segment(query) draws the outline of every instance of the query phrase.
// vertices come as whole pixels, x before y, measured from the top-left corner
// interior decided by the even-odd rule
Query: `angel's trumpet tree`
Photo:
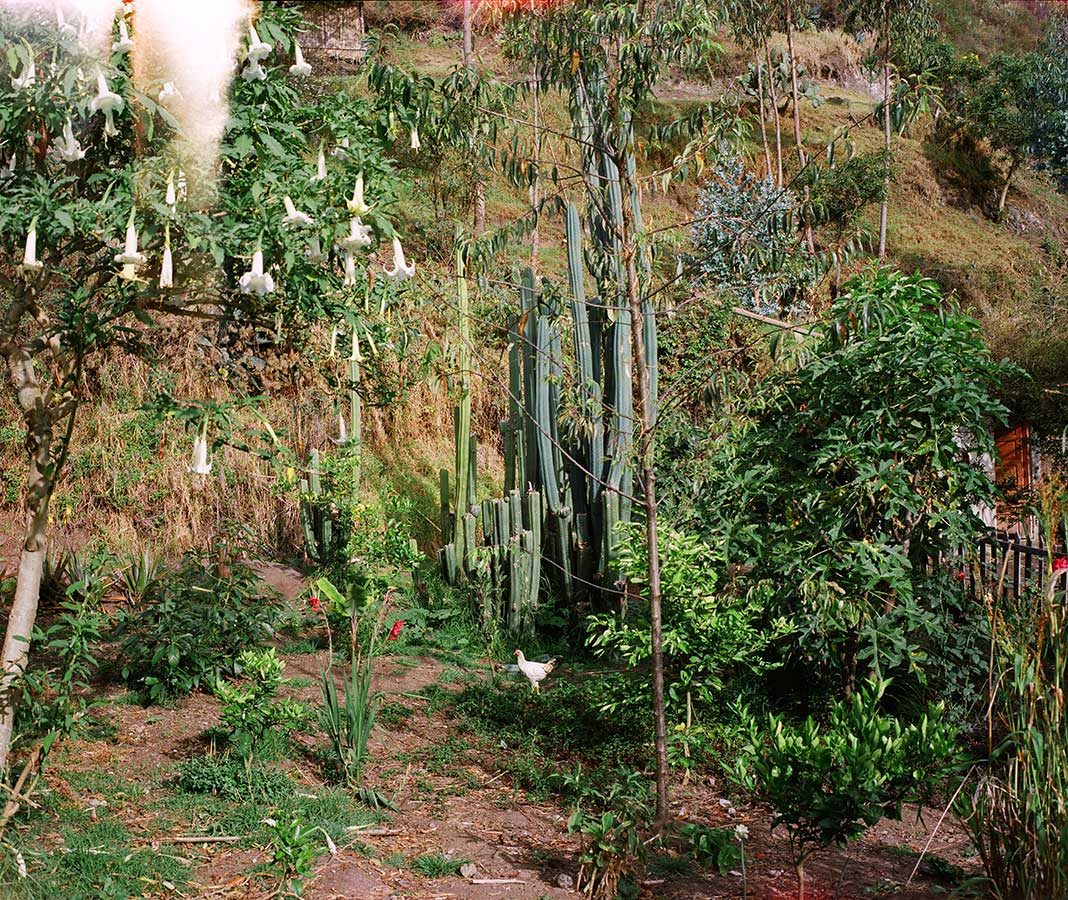
[[[28,62],[24,67],[21,77],[12,79],[12,87],[18,90],[28,89],[36,84],[36,73],[34,60],[31,57]]]
[[[165,203],[173,210],[176,205],[176,190],[173,169],[168,175],[165,198]]]
[[[327,179],[326,159],[324,149],[322,144],[320,144],[317,160],[317,169],[316,174],[309,180],[312,182],[318,182]]]
[[[248,82],[266,80],[267,76],[266,70],[261,67],[258,62],[250,60],[248,65],[242,71],[242,78]]]
[[[421,147],[418,131],[416,127],[411,128],[411,141],[410,146],[412,151],[419,151]]]
[[[322,249],[319,235],[316,234],[310,238],[307,246],[304,251],[305,258],[311,263],[316,264],[320,264],[327,260],[327,255]]]
[[[350,227],[349,234],[338,242],[340,247],[349,253],[369,247],[373,242],[371,236],[372,226],[364,225],[359,217],[353,217],[350,221]]]
[[[119,276],[125,280],[136,280],[136,270],[146,262],[146,256],[138,251],[138,237],[135,222],[135,212],[132,207],[126,230],[124,251],[114,256],[114,261],[124,266]]]
[[[332,149],[331,154],[334,158],[341,159],[345,158],[350,147],[350,142],[348,137],[345,137]]]
[[[344,275],[343,286],[347,287],[351,287],[357,284],[354,255],[351,251],[347,251],[344,260]]]

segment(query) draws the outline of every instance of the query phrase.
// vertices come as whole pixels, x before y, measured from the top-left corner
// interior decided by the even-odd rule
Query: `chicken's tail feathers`
[[[550,659],[543,664],[546,673],[551,673],[557,665],[560,659],[555,657]]]

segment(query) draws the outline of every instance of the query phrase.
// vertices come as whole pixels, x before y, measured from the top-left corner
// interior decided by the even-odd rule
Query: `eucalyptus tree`
[[[129,51],[144,39],[122,19],[106,23],[109,51],[99,55],[89,51],[70,26],[55,22],[33,7],[0,9],[0,57],[7,62],[0,78],[0,341],[12,397],[24,420],[27,461],[24,497],[25,531],[3,651],[0,705],[0,770],[8,763],[19,680],[27,664],[49,534],[49,505],[69,455],[76,412],[83,401],[86,374],[100,354],[147,354],[147,335],[162,316],[185,316],[214,323],[231,342],[251,333],[260,348],[307,334],[300,324],[349,317],[370,247],[394,232],[385,217],[391,193],[389,169],[362,119],[370,110],[349,99],[313,104],[294,85],[310,70],[300,57],[290,66],[300,14],[267,2],[254,29],[247,20],[233,22],[240,77],[212,86],[162,82],[164,73],[131,66]],[[204,103],[195,110],[200,120],[230,94],[216,161],[195,157],[178,119],[167,110],[184,89]],[[197,478],[210,470],[208,434],[199,431],[190,472]],[[404,278],[410,269],[400,260],[390,274]],[[328,164],[323,142],[335,144]]]

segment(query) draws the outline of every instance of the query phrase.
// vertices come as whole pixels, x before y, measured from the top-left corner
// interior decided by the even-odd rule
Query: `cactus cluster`
[[[613,585],[618,523],[629,521],[634,477],[634,426],[631,318],[625,295],[625,267],[619,240],[622,209],[618,168],[607,154],[590,151],[587,161],[596,191],[589,204],[590,247],[584,253],[581,214],[572,202],[565,208],[573,383],[570,401],[565,409],[561,395],[565,379],[562,292],[545,279],[539,287],[530,268],[522,272],[518,311],[509,332],[509,417],[500,423],[505,465],[505,497],[474,504],[474,437],[464,431],[464,413],[457,414],[457,508],[451,511],[448,473],[442,473],[442,571],[451,582],[464,576],[489,582],[493,588],[484,602],[483,616],[515,630],[530,630],[543,576],[549,578],[563,598],[573,600]],[[656,338],[655,315],[646,301],[642,323],[655,409]],[[466,285],[461,292],[461,330],[466,326]],[[596,290],[587,297],[587,271],[592,275]],[[634,195],[635,216],[640,230],[640,208]],[[460,459],[470,461],[461,476]]]

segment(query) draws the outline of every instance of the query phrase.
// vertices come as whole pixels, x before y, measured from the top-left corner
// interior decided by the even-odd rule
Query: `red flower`
[[[955,579],[960,582],[964,582],[966,579],[966,573],[962,571],[955,573]]]
[[[403,620],[396,620],[393,624],[386,640],[394,641],[398,639],[402,628],[405,624]]]
[[[1063,572],[1068,571],[1068,557],[1062,557],[1064,556],[1054,559],[1052,570],[1055,575]]]
[[[311,609],[316,612],[322,612],[322,604],[320,599],[316,596],[310,596],[308,603]]]

